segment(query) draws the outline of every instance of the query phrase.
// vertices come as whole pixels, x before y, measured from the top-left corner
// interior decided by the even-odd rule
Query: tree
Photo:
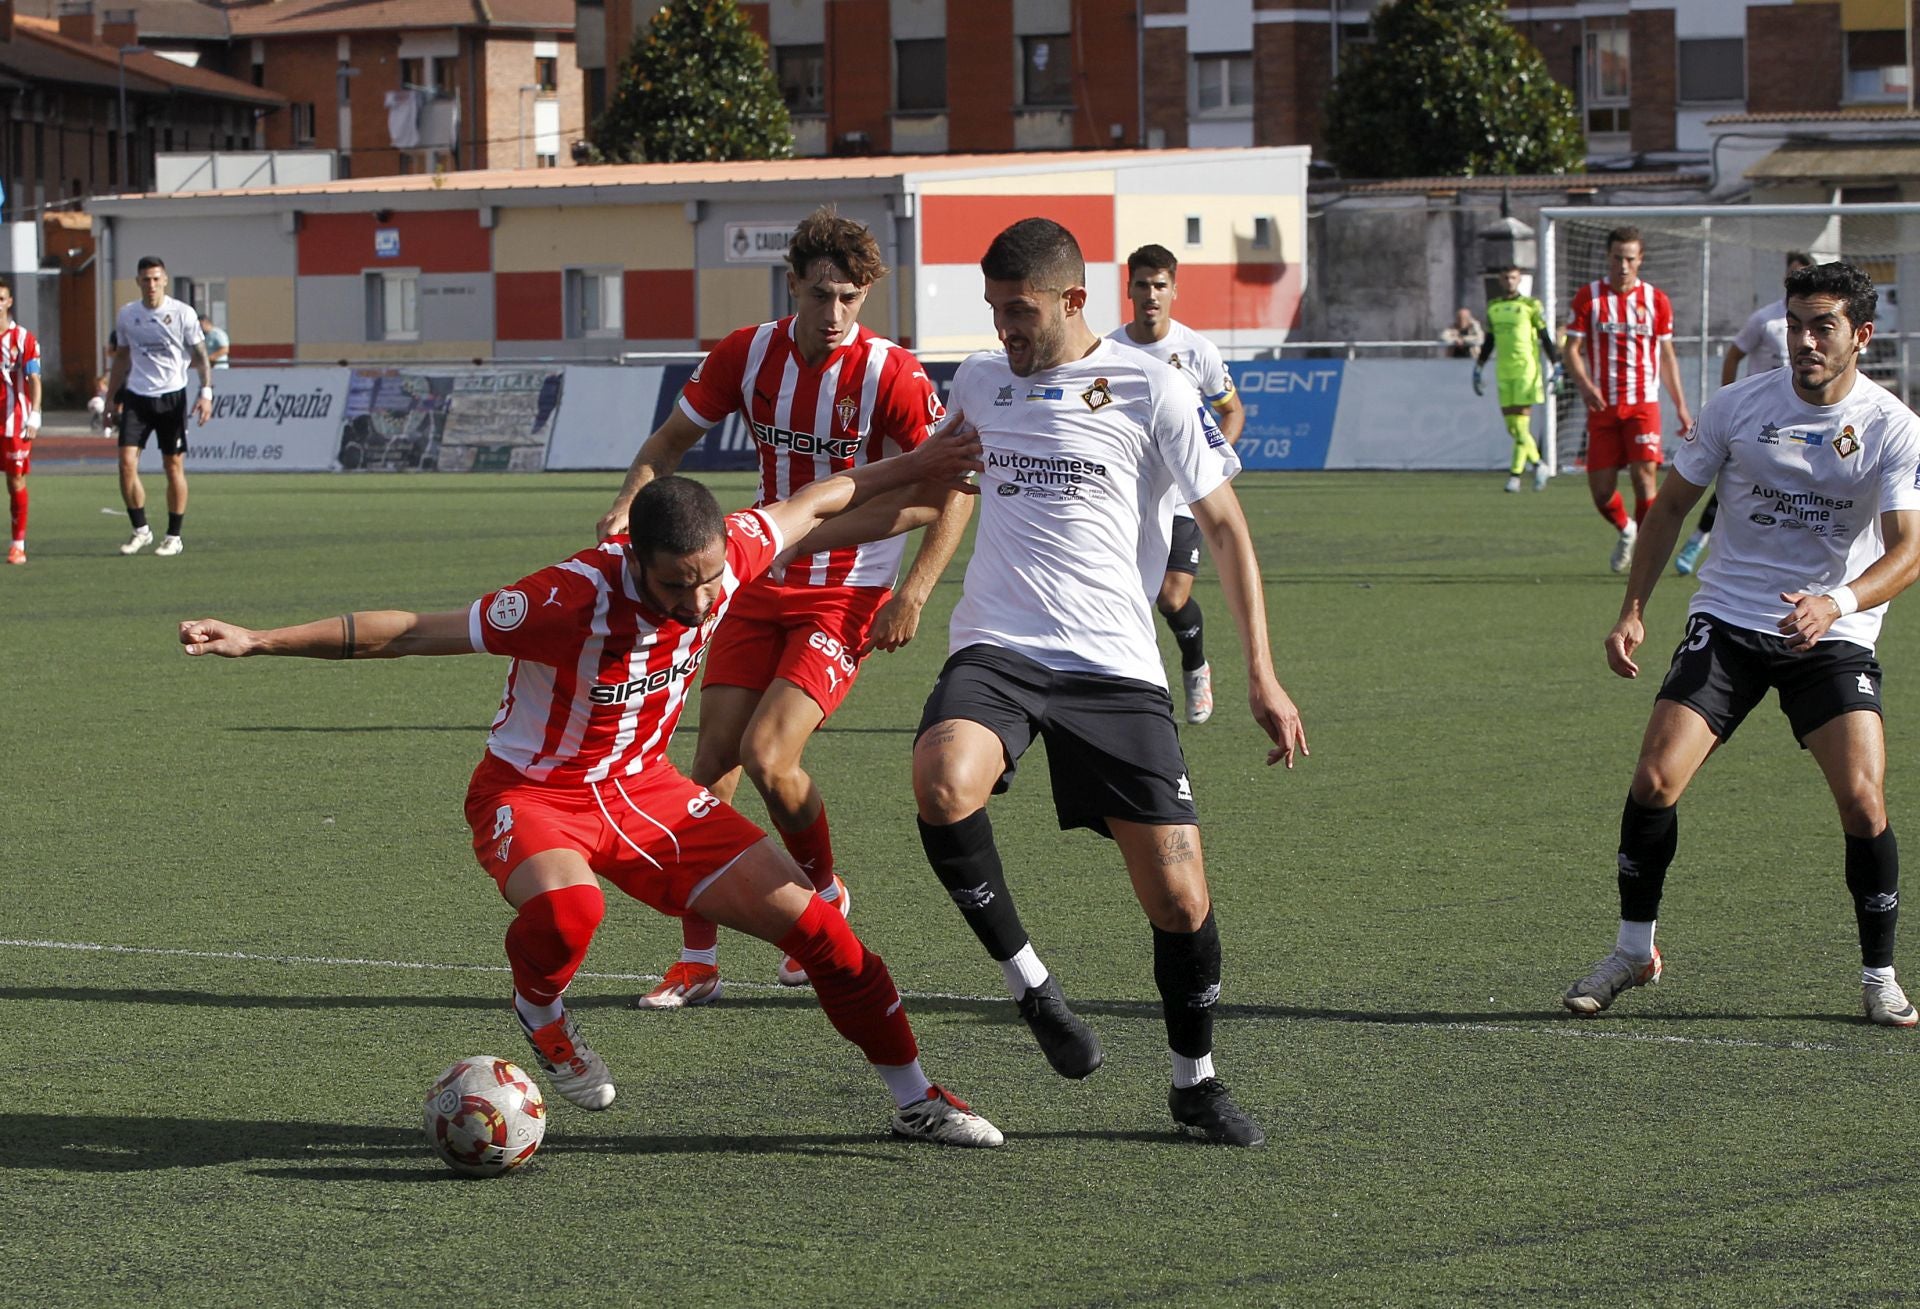
[[[663,162],[744,160],[790,157],[793,143],[791,122],[768,61],[768,50],[733,0],[671,0],[658,6],[648,24],[638,32],[618,71],[613,97],[590,131],[592,156],[596,162]]]
[[[1571,92],[1554,80],[1537,49],[1505,22],[1502,0],[1398,0],[1376,12],[1374,42],[1352,48],[1327,103],[1328,150],[1343,176],[1374,178],[1566,173],[1583,170],[1584,143]]]

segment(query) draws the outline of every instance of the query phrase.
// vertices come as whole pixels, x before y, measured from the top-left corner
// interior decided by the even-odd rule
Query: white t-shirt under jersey
[[[1133,340],[1125,324],[1109,334],[1108,339],[1146,354],[1170,366],[1187,378],[1210,405],[1218,406],[1232,394],[1234,389],[1223,359],[1218,350],[1206,337],[1177,321],[1170,321],[1167,334],[1158,341],[1143,343]],[[1173,514],[1179,517],[1192,517],[1186,500],[1175,499]]]
[[[976,544],[950,627],[950,652],[981,643],[1008,649],[1058,671],[1098,673],[1166,687],[1149,596],[1158,590],[1167,560],[1170,522],[1158,508],[1171,489],[1187,500],[1200,500],[1240,470],[1206,404],[1174,369],[1104,339],[1081,359],[1023,377],[1013,373],[1002,350],[975,354],[962,363],[953,381],[949,405],[979,430],[984,447]]]
[[[116,321],[115,332],[118,345],[129,350],[131,368],[125,386],[135,394],[152,398],[185,389],[194,345],[204,339],[194,307],[171,297],[164,297],[159,307],[151,310],[140,299],[122,306]]]
[[[1885,552],[1878,517],[1888,511],[1920,510],[1920,421],[1884,388],[1859,374],[1845,399],[1827,408],[1808,404],[1793,390],[1791,370],[1782,368],[1740,380],[1708,399],[1694,434],[1674,455],[1673,469],[1688,481],[1703,486],[1718,480],[1720,503],[1712,553],[1701,569],[1690,613],[1704,612],[1741,627],[1777,635],[1777,622],[1789,612],[1781,592],[1822,593],[1854,580]],[[1839,618],[1827,636],[1874,648],[1886,605]]]
[[[1780,368],[1786,363],[1786,309],[1784,298],[1758,309],[1748,319],[1732,342],[1745,356],[1749,376]]]

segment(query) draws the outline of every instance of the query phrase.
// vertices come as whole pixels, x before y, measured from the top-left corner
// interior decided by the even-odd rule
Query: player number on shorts
[[[1705,648],[1711,637],[1711,624],[1703,620],[1696,620],[1694,628],[1684,647],[1686,650],[1696,652]]]

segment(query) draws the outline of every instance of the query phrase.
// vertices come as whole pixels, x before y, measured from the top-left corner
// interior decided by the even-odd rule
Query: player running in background
[[[133,532],[119,552],[132,556],[153,541],[145,509],[145,491],[139,473],[139,458],[150,436],[157,442],[167,486],[168,528],[154,553],[161,556],[180,555],[188,489],[184,466],[187,437],[185,389],[190,366],[200,374],[201,387],[194,414],[202,426],[210,420],[214,395],[209,361],[196,312],[189,305],[167,295],[169,276],[162,260],[148,255],[137,262],[137,279],[142,299],[124,305],[117,316],[113,339],[118,343],[109,375],[108,394],[118,441],[120,486]]]
[[[1665,877],[1677,847],[1677,802],[1698,770],[1772,688],[1796,738],[1821,768],[1839,810],[1846,885],[1853,899],[1862,961],[1862,1002],[1873,1023],[1909,1028],[1920,1019],[1895,979],[1893,955],[1898,898],[1898,856],[1884,801],[1885,751],[1880,668],[1873,653],[1886,605],[1920,574],[1920,423],[1900,401],[1858,371],[1858,359],[1872,337],[1876,292],[1865,274],[1841,262],[1796,271],[1785,280],[1790,368],[1747,378],[1710,398],[1696,436],[1678,450],[1629,578],[1620,618],[1606,639],[1608,665],[1623,678],[1639,674],[1631,656],[1644,639],[1643,612],[1691,507],[1715,479],[1731,513],[1718,547],[1702,569],[1685,630],[1648,723],[1621,821],[1618,867],[1620,918],[1615,950],[1568,990],[1562,1003],[1577,1014],[1596,1015],[1627,989],[1660,981],[1664,963],[1653,938]]]
[[[42,419],[41,359],[35,335],[12,319],[13,293],[9,279],[0,276],[0,467],[4,468],[10,510],[11,532],[7,563],[25,565],[29,501],[27,479],[31,465],[31,443],[38,434]]]
[[[922,607],[964,533],[972,502],[957,493],[929,528],[900,588],[892,589],[905,543],[895,538],[793,558],[746,589],[729,611],[728,628],[707,663],[692,778],[730,802],[743,768],[763,798],[774,828],[823,898],[846,912],[851,898],[836,869],[825,802],[802,760],[809,738],[846,698],[869,650],[896,650],[914,639]],[[788,246],[788,286],[797,310],[789,317],[738,330],[719,343],[695,371],[675,410],[641,447],[599,531],[603,537],[623,530],[632,498],[647,482],[669,473],[713,425],[740,411],[754,437],[760,468],[760,504],[774,503],[815,480],[914,448],[944,413],[936,391],[914,355],[855,321],[872,287],[887,271],[872,233],[824,207],[801,221]],[[721,990],[713,925],[691,915],[682,922],[683,949],[657,988],[636,1002],[643,1009],[709,1003]],[[795,987],[808,981],[802,963],[790,955],[779,962],[777,981]]]
[[[1644,246],[1638,228],[1622,227],[1607,233],[1609,277],[1583,285],[1573,297],[1567,335],[1579,344],[1566,352],[1565,367],[1587,407],[1587,472],[1594,505],[1619,533],[1608,564],[1615,573],[1625,571],[1632,561],[1638,526],[1655,501],[1656,470],[1662,462],[1659,384],[1663,377],[1672,394],[1682,439],[1690,433],[1693,421],[1681,385],[1677,359],[1672,344],[1672,310],[1667,295],[1639,278]],[[1635,500],[1633,518],[1627,517],[1618,488],[1618,473],[1628,467]]]
[[[1532,467],[1534,490],[1543,490],[1551,476],[1529,427],[1532,408],[1542,402],[1548,385],[1557,383],[1561,356],[1546,322],[1541,301],[1522,294],[1523,272],[1515,265],[1499,270],[1504,295],[1489,302],[1486,334],[1478,353],[1471,381],[1476,396],[1484,395],[1483,368],[1490,356],[1495,359],[1497,389],[1505,424],[1514,446],[1506,492],[1519,492],[1522,474]],[[1543,350],[1555,368],[1552,377],[1544,380],[1539,357]]]
[[[1217,415],[1220,432],[1230,446],[1238,443],[1246,413],[1217,348],[1205,337],[1171,317],[1171,307],[1177,296],[1177,260],[1167,248],[1151,243],[1133,252],[1128,258],[1128,294],[1134,310],[1131,321],[1109,334],[1109,339],[1142,351],[1185,375]],[[1210,668],[1204,654],[1204,615],[1192,592],[1201,552],[1201,533],[1189,507],[1174,496],[1171,541],[1165,575],[1160,583],[1155,605],[1166,620],[1180,650],[1186,722],[1202,724],[1212,715],[1214,700]]]
[[[912,454],[809,483],[788,500],[726,516],[703,485],[681,477],[658,478],[631,503],[632,539],[616,537],[452,612],[362,612],[259,633],[208,618],[181,623],[179,637],[189,655],[285,655],[340,659],[484,653],[511,657],[506,690],[465,802],[475,856],[517,913],[505,936],[516,1014],[539,1063],[562,1096],[585,1109],[605,1109],[617,1094],[604,1060],[585,1043],[562,1000],[606,911],[598,876],[667,915],[691,912],[774,943],[805,964],[827,1017],[872,1063],[896,1101],[895,1133],[949,1145],[998,1146],[1001,1133],[922,1073],[914,1035],[886,966],[815,893],[789,856],[730,806],[674,769],[666,751],[692,678],[729,603],[784,547],[861,497],[920,481],[941,489],[979,467],[977,439],[961,432],[926,442]]]
[[[1299,714],[1273,674],[1259,568],[1244,516],[1228,481],[1239,466],[1206,405],[1176,372],[1087,328],[1085,262],[1071,232],[1049,220],[1031,217],[998,234],[981,263],[1002,351],[974,354],[959,367],[952,392],[955,414],[980,431],[986,468],[976,545],[951,622],[950,655],[926,703],[914,747],[913,778],[922,844],[939,880],[1002,973],[1020,1012],[1052,1067],[1066,1077],[1086,1078],[1105,1058],[1098,1038],[1073,1012],[1030,941],[1014,904],[985,805],[1006,787],[1035,736],[1043,737],[1060,827],[1085,827],[1116,841],[1153,934],[1153,963],[1173,1064],[1169,1106],[1177,1128],[1211,1142],[1252,1147],[1265,1139],[1259,1125],[1233,1102],[1213,1068],[1213,1008],[1220,994],[1222,951],[1202,859],[1194,798],[1155,641],[1149,596],[1164,565],[1169,528],[1160,508],[1170,487],[1190,503],[1206,539],[1245,653],[1252,716],[1276,744],[1268,763],[1307,753]]]
[[[1720,383],[1723,388],[1735,382],[1741,359],[1747,360],[1749,376],[1780,368],[1787,363],[1785,300],[1781,298],[1759,308],[1747,320],[1724,356]],[[1674,567],[1677,574],[1684,576],[1692,574],[1706,548],[1717,517],[1718,495],[1709,495],[1694,532],[1675,557]],[[1814,265],[1810,255],[1795,251],[1786,255],[1786,274]]]

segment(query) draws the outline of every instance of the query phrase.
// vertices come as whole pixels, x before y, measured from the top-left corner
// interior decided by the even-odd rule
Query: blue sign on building
[[[1345,361],[1336,359],[1233,362],[1227,366],[1248,416],[1235,452],[1247,470],[1324,469],[1334,427]]]

